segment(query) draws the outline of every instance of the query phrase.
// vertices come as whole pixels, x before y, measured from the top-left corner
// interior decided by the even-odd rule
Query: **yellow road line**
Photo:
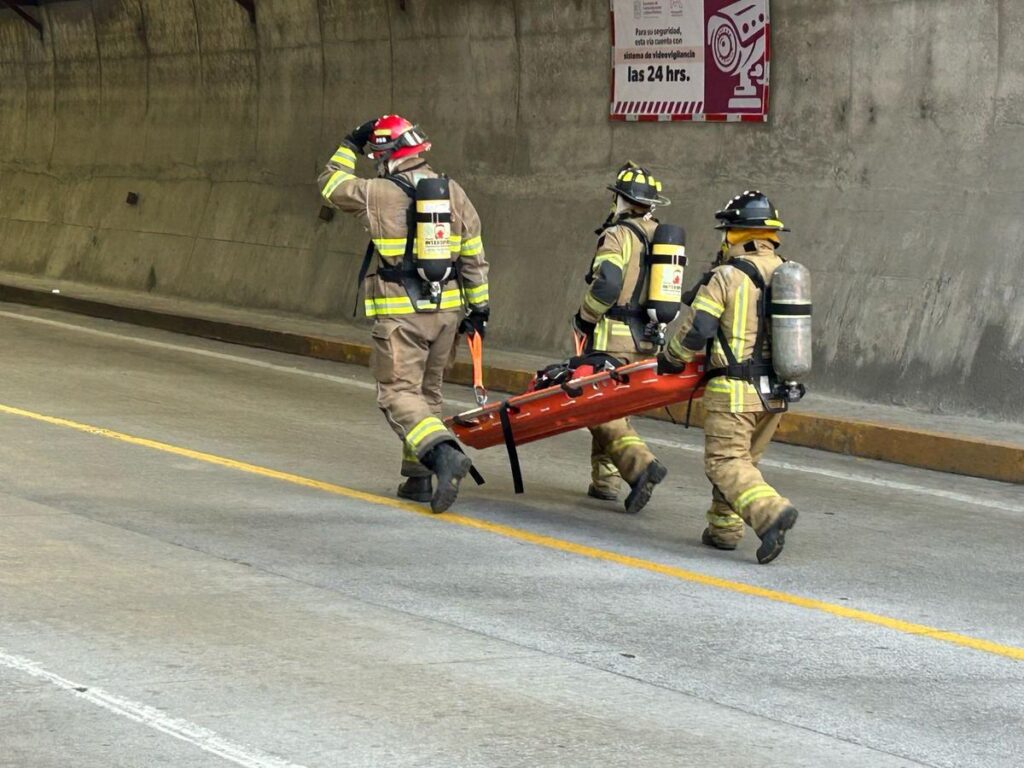
[[[928,626],[722,578],[596,548],[508,526],[454,514],[433,515],[425,507],[297,475],[98,427],[0,404],[0,412],[82,432],[296,485],[417,514],[443,522],[475,529],[546,548],[653,573],[680,580],[822,612],[843,618],[883,627],[902,633],[920,636],[1016,660],[1024,660],[1024,648],[1005,645]]]

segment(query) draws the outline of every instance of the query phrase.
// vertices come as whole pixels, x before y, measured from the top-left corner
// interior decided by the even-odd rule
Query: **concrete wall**
[[[657,168],[676,203],[663,217],[687,226],[697,271],[716,245],[710,214],[732,194],[750,186],[768,191],[793,229],[785,251],[814,270],[818,389],[883,401],[1024,420],[1020,403],[1024,380],[1024,46],[1024,4],[1008,0],[773,0],[772,118],[769,125],[612,124],[608,120],[608,3],[604,0],[407,0],[332,0],[259,0],[256,26],[233,0],[81,0],[44,6],[45,41],[8,11],[0,10],[0,269],[322,317],[347,317],[364,237],[350,221],[319,222],[316,171],[348,128],[374,115],[397,110],[419,121],[435,142],[433,164],[462,180],[482,213],[493,270],[494,340],[507,346],[560,353],[607,197],[602,187],[626,157]],[[123,202],[130,189],[142,195],[137,208]]]

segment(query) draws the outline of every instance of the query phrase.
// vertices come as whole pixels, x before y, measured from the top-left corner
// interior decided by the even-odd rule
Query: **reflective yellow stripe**
[[[406,238],[373,238],[373,242],[377,250],[381,256],[389,257],[400,256],[404,255],[407,241]]]
[[[417,311],[407,296],[400,297],[389,297],[365,298],[364,303],[364,309],[367,317],[374,317],[404,315],[412,314]],[[416,302],[419,310],[428,312],[438,310],[456,309],[462,306],[463,302],[461,294],[458,288],[442,291],[440,306],[427,299]]]
[[[601,253],[596,256],[593,262],[594,269],[604,262],[610,262],[624,271],[626,262],[624,255],[620,253]]]
[[[706,519],[709,524],[715,527],[724,528],[729,528],[742,527],[744,523],[743,519],[734,512],[724,515],[714,514],[709,511],[706,515]]]
[[[594,349],[598,351],[605,351],[607,348],[608,326],[610,321],[603,317],[596,325],[594,343]],[[586,305],[586,299],[591,297],[589,295],[583,300]]]
[[[426,418],[409,431],[406,437],[406,441],[411,448],[416,452],[426,438],[439,432],[446,432],[447,430],[443,423],[436,417],[431,416]]]
[[[336,151],[331,160],[332,162],[345,167],[353,169],[356,167],[356,155],[352,149],[342,144]]]
[[[466,239],[461,245],[460,254],[462,256],[470,256],[477,255],[482,252],[483,248],[482,240],[482,236],[475,236]]]
[[[682,345],[681,336],[677,335],[670,340],[667,350],[668,356],[675,362],[689,362],[694,359],[696,352],[688,349]]]
[[[725,307],[706,296],[698,294],[691,306],[696,311],[703,311],[718,319],[724,313]]]
[[[450,245],[450,249],[453,254],[459,254],[461,247],[461,242],[462,240],[461,235],[455,234],[450,234],[449,237]]]
[[[481,285],[473,287],[466,287],[465,294],[467,301],[476,304],[481,304],[487,302],[489,299],[489,285],[485,283]]]
[[[588,292],[583,298],[583,306],[590,314],[600,316],[605,314],[611,307],[612,305],[601,302]]]
[[[747,508],[751,503],[760,499],[779,496],[776,490],[766,484],[762,483],[753,486],[740,494],[732,505],[737,512],[741,512]]]
[[[632,333],[628,325],[617,321],[613,321],[610,326],[612,335],[617,336],[632,337]]]
[[[321,193],[324,198],[329,201],[331,196],[340,184],[348,180],[356,178],[353,174],[340,170],[333,173],[329,178],[327,182],[324,186]]]
[[[735,299],[732,330],[730,344],[733,354],[737,362],[744,362],[745,330],[749,300],[749,289],[750,281],[744,277],[740,281],[738,290]],[[727,379],[730,384],[730,412],[738,412],[743,406],[744,384],[741,380]]]
[[[633,435],[627,435],[614,440],[605,447],[605,452],[609,454],[632,445],[644,445],[643,441],[639,436]]]

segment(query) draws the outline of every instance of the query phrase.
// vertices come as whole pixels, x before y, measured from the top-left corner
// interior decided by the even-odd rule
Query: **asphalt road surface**
[[[671,474],[641,516],[622,515],[618,506],[586,498],[590,436],[577,432],[521,449],[528,493],[515,498],[501,449],[474,454],[489,483],[466,487],[452,513],[434,517],[394,498],[399,445],[376,408],[368,371],[7,304],[0,307],[0,766],[102,768],[121,766],[381,767],[618,766],[936,766],[992,768],[1024,765],[1024,494],[1013,486],[774,445],[764,472],[802,511],[781,558],[769,566],[756,565],[752,534],[734,554],[709,550],[698,543],[709,489],[701,471],[700,432],[648,421],[638,422]],[[473,397],[452,387],[455,408]]]

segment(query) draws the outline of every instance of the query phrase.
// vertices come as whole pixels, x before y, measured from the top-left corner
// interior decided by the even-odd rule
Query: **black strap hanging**
[[[524,491],[524,487],[520,463],[514,436],[508,414],[509,410],[508,402],[503,402],[499,410],[499,416],[501,424],[503,437],[507,452],[513,481],[514,492],[521,495]]]

